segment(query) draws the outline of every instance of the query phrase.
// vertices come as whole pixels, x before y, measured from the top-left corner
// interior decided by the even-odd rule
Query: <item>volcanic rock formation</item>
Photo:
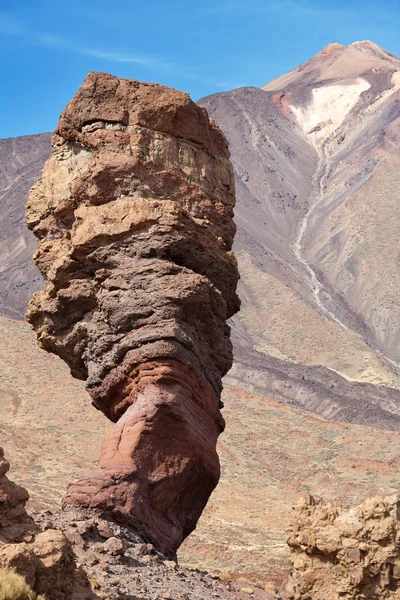
[[[398,542],[400,534],[400,499],[397,495],[391,496],[370,498],[357,508],[347,509],[333,506],[309,495],[305,495],[294,508],[294,516],[288,534],[288,543],[292,552],[294,568],[288,587],[289,597],[295,600],[357,600],[361,598],[368,600],[398,599],[400,595],[400,554]]]
[[[13,569],[25,578],[27,582],[36,592],[48,595],[53,600],[65,600],[71,596],[75,569],[75,564],[70,544],[62,532],[56,529],[50,529],[41,532],[32,518],[26,513],[25,505],[29,497],[27,490],[11,482],[6,475],[9,469],[9,464],[4,458],[3,448],[0,448],[0,569]]]
[[[52,144],[52,152],[38,183],[31,190],[27,206],[27,223],[40,242],[34,261],[47,282],[43,291],[34,294],[26,317],[36,330],[40,346],[66,360],[74,376],[85,380],[94,405],[117,424],[104,442],[98,468],[69,487],[64,504],[97,509],[130,523],[165,553],[174,553],[184,538],[192,531],[219,477],[219,460],[214,446],[225,424],[220,412],[221,377],[229,370],[233,358],[227,320],[240,308],[235,289],[238,278],[237,263],[231,251],[235,228],[232,218],[235,199],[233,176],[226,139],[204,110],[192,102],[189,96],[169,88],[126,80],[100,73],[91,73],[61,116]]]

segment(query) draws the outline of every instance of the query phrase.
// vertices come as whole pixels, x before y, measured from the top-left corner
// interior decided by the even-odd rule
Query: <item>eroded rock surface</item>
[[[236,261],[231,251],[235,228],[232,218],[235,199],[233,177],[226,140],[204,110],[193,103],[187,95],[162,86],[121,79],[105,74],[91,73],[61,116],[41,179],[31,190],[27,207],[27,222],[40,242],[35,261],[46,282],[45,289],[33,296],[26,317],[36,330],[41,347],[62,357],[69,365],[74,376],[85,380],[94,405],[117,423],[104,443],[98,468],[68,488],[64,506],[93,507],[133,525],[162,551],[173,554],[183,539],[192,531],[219,477],[219,460],[214,446],[225,424],[220,412],[221,377],[229,370],[232,360],[230,333],[226,320],[238,310]]]
[[[6,475],[9,469],[9,464],[4,458],[3,448],[0,448],[0,569],[13,569],[25,578],[28,584],[38,593],[45,595],[53,600],[66,600],[71,598],[74,583],[75,563],[70,543],[62,532],[52,528],[41,532],[34,520],[26,513],[25,505],[29,498],[27,490],[13,483]]]
[[[346,509],[324,502],[309,495],[305,495],[294,508],[294,514],[291,526],[288,532],[288,543],[291,549],[294,569],[288,587],[289,597],[296,600],[375,600],[386,599],[397,600],[400,596],[400,499],[397,495],[371,498],[355,508]]]

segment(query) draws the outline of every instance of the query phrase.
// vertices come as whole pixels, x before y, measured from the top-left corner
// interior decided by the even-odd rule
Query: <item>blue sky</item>
[[[62,109],[75,92],[89,71],[108,71],[118,76],[160,83],[189,92],[194,100],[206,95],[246,85],[259,86],[297,66],[318,52],[327,44],[336,41],[347,44],[368,38],[400,56],[400,0],[245,0],[205,0],[201,2],[182,0],[0,0],[0,63],[2,87],[0,97],[0,138],[53,130]]]

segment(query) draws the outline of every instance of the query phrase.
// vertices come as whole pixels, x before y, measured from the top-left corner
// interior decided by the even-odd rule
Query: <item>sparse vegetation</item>
[[[46,600],[44,596],[36,594],[30,587],[22,576],[11,570],[0,570],[0,600]]]

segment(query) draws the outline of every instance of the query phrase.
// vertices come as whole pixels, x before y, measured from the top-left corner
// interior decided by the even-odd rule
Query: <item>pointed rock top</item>
[[[218,156],[229,157],[226,139],[214,122],[209,119],[206,111],[191,100],[188,94],[162,85],[142,82],[117,77],[108,73],[90,72],[74,97],[68,104],[61,116],[56,131],[61,137],[70,141],[77,141],[84,127],[97,122],[102,121],[122,127],[139,126],[176,137],[193,143],[207,152]]]

